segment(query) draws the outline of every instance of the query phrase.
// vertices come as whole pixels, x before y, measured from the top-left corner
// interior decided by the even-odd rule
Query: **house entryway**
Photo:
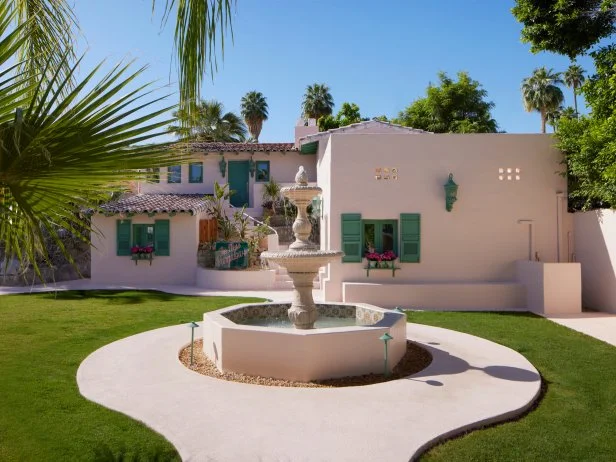
[[[249,161],[229,161],[228,166],[228,182],[230,191],[234,191],[230,198],[230,203],[235,207],[249,206]]]

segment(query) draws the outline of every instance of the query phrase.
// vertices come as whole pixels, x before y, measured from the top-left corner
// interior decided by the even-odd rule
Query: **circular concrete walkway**
[[[414,324],[407,324],[407,337],[430,349],[434,359],[428,369],[407,378],[370,386],[328,389],[266,387],[218,380],[192,372],[180,364],[176,354],[190,340],[190,329],[183,325],[149,331],[110,344],[94,352],[84,360],[77,373],[78,388],[86,398],[139,420],[162,434],[174,444],[184,461],[355,461],[409,461],[436,440],[479,426],[508,419],[525,411],[539,395],[541,383],[539,373],[524,357],[508,348],[480,338],[449,330]]]

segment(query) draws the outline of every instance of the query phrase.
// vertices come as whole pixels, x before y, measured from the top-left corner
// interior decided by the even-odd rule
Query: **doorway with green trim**
[[[230,203],[235,207],[243,207],[244,205],[249,206],[249,161],[229,161],[228,166],[228,176],[229,190],[234,192],[230,198]]]

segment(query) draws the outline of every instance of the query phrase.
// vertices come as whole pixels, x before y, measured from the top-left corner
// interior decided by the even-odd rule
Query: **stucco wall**
[[[117,284],[194,284],[197,265],[198,227],[199,216],[192,216],[188,214],[179,214],[173,217],[163,214],[157,215],[150,218],[146,215],[137,215],[130,218],[132,224],[145,224],[152,223],[158,219],[170,219],[170,256],[154,256],[151,267],[148,261],[139,261],[137,265],[129,256],[116,256],[117,245],[116,224],[119,216],[107,217],[98,214],[93,216],[92,220],[93,228],[99,231],[92,236],[91,280],[96,283]]]
[[[560,229],[561,259],[566,260],[566,236],[571,230],[571,220],[567,216],[564,201],[557,198],[557,192],[566,192],[566,181],[554,172],[560,170],[561,155],[552,146],[552,137],[544,135],[411,135],[397,134],[373,136],[359,134],[331,135],[329,143],[321,142],[318,167],[319,175],[318,181],[325,191],[324,226],[329,234],[328,249],[341,247],[341,213],[361,213],[363,219],[398,219],[401,213],[421,213],[421,263],[400,263],[394,279],[389,271],[373,271],[367,279],[363,263],[332,263],[324,286],[326,301],[342,301],[342,282],[411,283],[516,281],[515,260],[529,258],[529,225],[519,224],[518,220],[533,220],[533,249],[543,261],[557,261],[557,225]],[[458,199],[450,213],[445,210],[444,185],[450,172],[459,186]],[[379,167],[398,168],[398,180],[375,180],[375,170]],[[512,181],[506,180],[508,167],[512,169]],[[505,180],[499,180],[499,171],[502,167]],[[329,173],[331,177],[330,182],[321,182]],[[560,209],[561,218],[559,226],[556,209]],[[521,180],[515,181],[516,167]]]
[[[189,162],[203,162],[203,183],[189,183],[189,164],[182,165],[182,184],[167,184],[167,168],[162,168],[160,172],[160,183],[141,183],[138,190],[143,193],[170,193],[193,194],[205,194],[212,193],[214,189],[214,181],[224,185],[228,179],[227,175],[223,178],[219,170],[220,155],[213,154],[205,155],[200,154],[193,157]],[[262,152],[256,152],[253,157],[253,161],[270,161],[270,177],[280,183],[293,183],[296,174],[300,165],[304,167],[308,175],[309,181],[316,182],[316,155],[301,155],[297,152],[293,151],[285,154],[281,152],[273,152],[269,154]],[[250,199],[249,208],[253,212],[258,214],[262,209],[262,189],[263,183],[256,182],[254,177],[249,176],[249,185]],[[224,157],[227,162],[234,161],[249,160],[251,156],[247,153],[225,153]]]
[[[597,210],[589,212],[574,214],[575,234],[575,260],[581,263],[582,280],[582,297],[584,306],[598,310],[616,313],[616,211],[610,210]]]

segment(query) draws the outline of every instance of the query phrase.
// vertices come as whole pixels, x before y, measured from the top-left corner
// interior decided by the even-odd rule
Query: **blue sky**
[[[545,66],[561,71],[569,66],[568,58],[548,53],[531,54],[529,45],[520,43],[521,25],[516,22],[510,11],[514,1],[474,0],[404,0],[387,2],[334,0],[239,0],[233,18],[235,42],[227,41],[224,60],[219,60],[218,73],[205,79],[202,96],[221,100],[227,110],[239,112],[240,99],[248,91],[259,90],[268,98],[270,118],[264,124],[260,142],[292,141],[295,122],[299,118],[301,101],[307,85],[317,82],[329,84],[337,109],[344,101],[357,102],[364,117],[381,115],[394,116],[415,99],[424,95],[426,87],[441,70],[453,75],[463,70],[482,83],[495,107],[492,113],[501,129],[511,133],[534,133],[540,130],[539,114],[524,112],[519,89],[522,79],[530,75],[535,67]],[[168,85],[171,105],[177,101],[175,67],[173,63],[173,22],[161,31],[160,14],[152,15],[151,0],[87,0],[76,3],[76,13],[81,26],[80,51],[87,51],[83,72],[104,59],[111,64],[123,59],[136,59],[139,65],[150,64],[142,80],[156,80],[160,86]],[[592,70],[592,63],[588,57],[578,61],[585,69]],[[567,105],[573,105],[571,90],[564,89]],[[160,7],[166,1],[158,0]]]

